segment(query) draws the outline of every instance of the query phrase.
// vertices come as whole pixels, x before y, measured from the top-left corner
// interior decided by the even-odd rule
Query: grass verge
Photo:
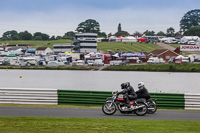
[[[96,68],[97,67],[91,66],[63,66],[55,67],[41,66],[0,66],[0,69],[23,69],[38,70],[91,70]]]
[[[146,133],[144,132],[153,133],[192,133],[199,132],[200,122],[200,121],[174,121],[152,120],[135,120],[113,119],[107,119],[85,118],[49,118],[29,117],[0,117],[0,132],[8,132],[23,133],[30,132],[28,133],[37,132],[42,132],[55,133],[59,132],[65,133],[63,132],[70,133],[96,133],[100,132],[113,133],[113,132],[118,133],[128,132],[133,133],[139,133],[137,132]]]
[[[200,72],[200,64],[153,64],[149,65],[137,65],[121,66],[111,66],[107,67],[104,69],[102,70],[117,71],[150,71],[167,72]]]

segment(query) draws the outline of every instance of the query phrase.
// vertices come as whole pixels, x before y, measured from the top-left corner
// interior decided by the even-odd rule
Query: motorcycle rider
[[[136,90],[137,98],[137,99],[141,98],[145,98],[146,100],[150,99],[150,95],[148,91],[145,86],[144,82],[139,82],[138,85],[139,90],[137,92]]]
[[[130,101],[130,100],[134,100],[137,99],[137,96],[133,88],[130,84],[129,82],[125,82],[127,83],[122,83],[121,86],[122,91],[117,93],[119,94],[117,95],[122,94],[123,94],[123,97],[125,101],[125,106],[128,106],[126,107],[131,108]]]

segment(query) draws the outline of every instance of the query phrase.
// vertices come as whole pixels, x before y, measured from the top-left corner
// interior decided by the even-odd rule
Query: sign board
[[[200,51],[200,46],[192,45],[180,45],[180,51]]]

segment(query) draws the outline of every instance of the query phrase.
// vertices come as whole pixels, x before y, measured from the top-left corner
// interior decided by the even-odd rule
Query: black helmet
[[[126,88],[126,84],[124,83],[121,84],[121,89],[122,89]]]

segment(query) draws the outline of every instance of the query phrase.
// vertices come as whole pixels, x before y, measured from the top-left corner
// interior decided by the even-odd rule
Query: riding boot
[[[124,97],[123,97],[125,101],[125,107],[126,105],[129,109],[131,107],[130,102],[128,96],[129,95],[124,95]]]

